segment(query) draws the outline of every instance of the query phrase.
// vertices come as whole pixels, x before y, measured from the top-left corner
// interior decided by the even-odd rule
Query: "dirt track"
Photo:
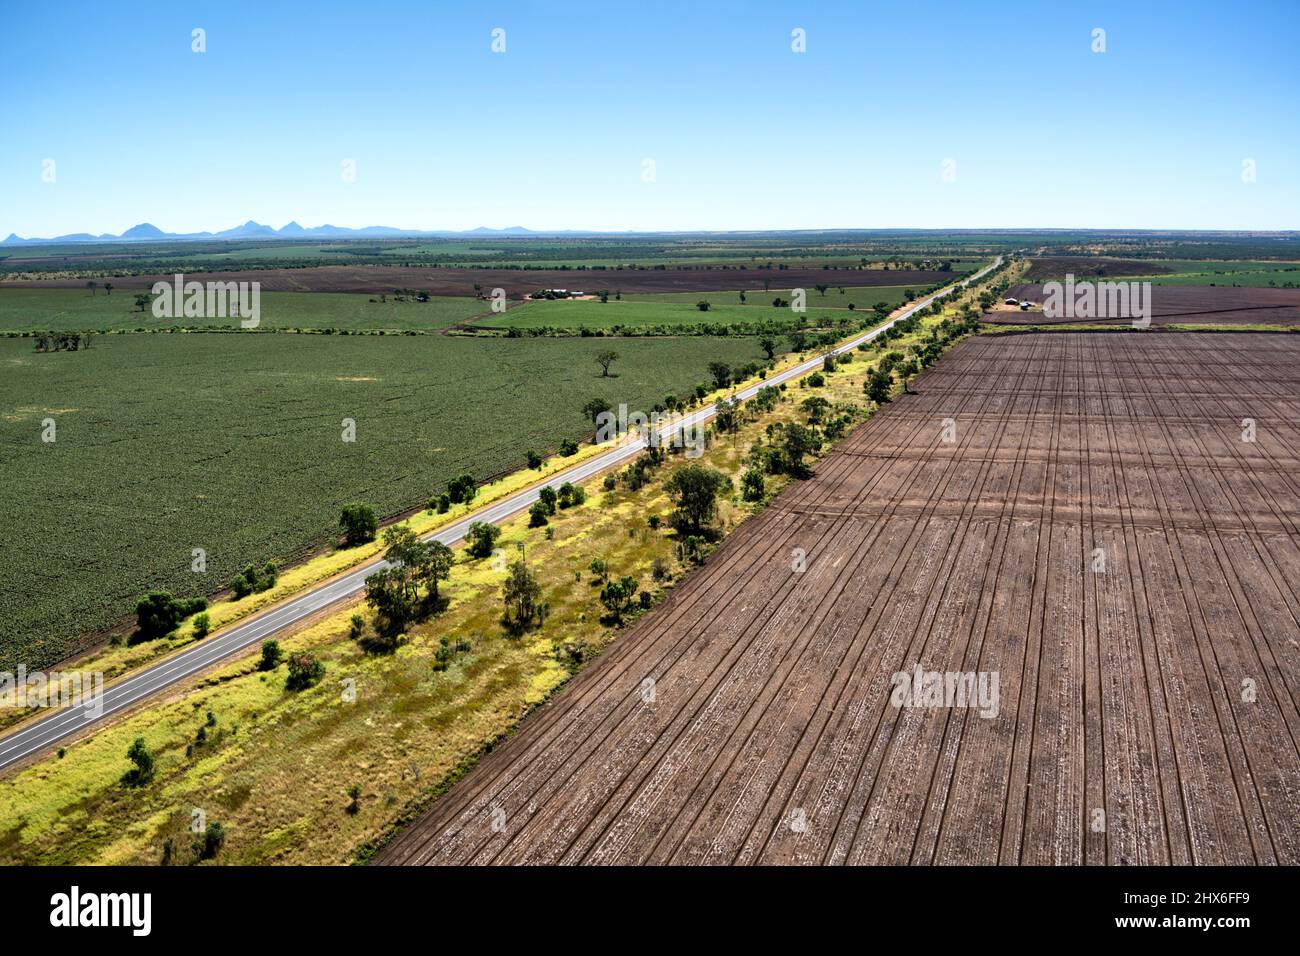
[[[1152,324],[1300,325],[1300,289],[1247,288],[1241,287],[1152,285],[1151,290]],[[1131,317],[1095,320],[1075,319],[1047,319],[1042,312],[997,311],[984,315],[985,321],[1010,325],[1086,322],[1093,324],[1132,325]],[[1042,284],[1023,284],[1012,287],[1006,295],[1042,304],[1044,299]],[[1130,281],[1101,279],[1095,281]]]
[[[689,268],[601,270],[507,270],[369,266],[365,267],[333,267],[200,273],[186,273],[186,280],[260,282],[263,291],[390,293],[397,289],[425,290],[435,295],[474,295],[476,282],[485,290],[501,287],[514,299],[544,288],[621,291],[627,293],[751,290],[763,290],[765,279],[773,290],[828,284],[834,286],[913,286],[918,292],[932,284],[953,280],[952,272],[907,270],[794,268],[786,269],[719,269]],[[85,288],[85,278],[9,281],[2,284],[4,288]],[[173,281],[170,275],[120,277],[113,280],[115,288],[149,288],[155,281]]]
[[[743,527],[662,606],[643,619],[380,854],[380,863],[1300,863],[1300,428],[1300,338],[1285,335],[1062,333],[982,337],[963,343],[920,379],[918,388],[861,427],[805,481]],[[920,663],[926,670],[998,673],[999,711],[991,720],[968,708],[892,706],[890,676]],[[1243,418],[1256,420],[1256,442],[1241,441]],[[807,550],[806,571],[792,570],[794,548]],[[955,442],[941,440],[945,418],[954,419]]]

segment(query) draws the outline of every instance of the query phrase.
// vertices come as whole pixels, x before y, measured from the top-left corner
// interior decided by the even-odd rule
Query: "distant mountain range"
[[[327,225],[305,228],[294,220],[279,229],[250,220],[239,226],[217,232],[175,233],[165,232],[150,223],[142,223],[128,229],[119,235],[105,234],[76,233],[47,238],[23,238],[12,232],[0,246],[58,243],[124,242],[171,240],[371,238],[443,237],[466,236],[515,236],[536,234],[531,230],[518,226],[501,229],[480,228],[464,231],[421,231],[382,226],[350,228]],[[569,233],[549,233],[555,235]]]

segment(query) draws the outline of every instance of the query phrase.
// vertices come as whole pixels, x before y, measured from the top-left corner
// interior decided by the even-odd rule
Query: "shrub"
[[[548,517],[550,512],[545,503],[539,500],[532,505],[529,510],[529,527],[540,527],[548,524]]]
[[[285,690],[296,691],[306,689],[318,683],[325,673],[325,666],[313,655],[305,652],[290,656],[288,660],[288,674],[285,685]]]
[[[179,600],[172,597],[169,592],[159,591],[148,594],[137,603],[137,628],[132,637],[133,642],[147,641],[162,637],[174,631],[185,617],[206,609],[207,603],[204,598],[183,599]]]
[[[500,528],[487,522],[476,521],[471,524],[467,532],[467,542],[466,553],[470,556],[477,559],[487,558],[491,555],[502,532]]]
[[[145,743],[143,737],[137,737],[127,752],[127,757],[134,766],[124,774],[121,780],[124,785],[131,787],[139,787],[144,786],[151,782],[155,776],[156,764],[154,756]]]
[[[578,446],[576,442],[571,439],[566,439],[560,443],[559,453],[561,456],[568,457],[576,454],[578,450]]]
[[[624,615],[631,609],[633,600],[636,594],[637,584],[636,580],[629,576],[625,576],[618,581],[608,581],[602,589],[600,596],[601,601],[608,611],[608,619],[617,625],[622,623]]]
[[[198,854],[201,859],[213,859],[220,851],[224,845],[225,835],[224,827],[218,822],[211,822],[206,828]]]
[[[537,453],[530,450],[526,454],[527,467],[531,469],[539,469],[542,467],[543,461],[542,457]]]
[[[204,612],[197,615],[193,622],[193,631],[195,638],[200,639],[204,638],[209,634],[210,628],[210,621],[208,613]]]
[[[558,502],[558,494],[555,488],[548,485],[539,490],[539,503],[545,506],[548,515],[552,515],[556,513]]]
[[[476,496],[477,487],[471,475],[465,474],[452,479],[448,485],[448,496],[451,504],[468,503]]]
[[[263,642],[261,646],[261,657],[258,667],[259,671],[269,671],[277,667],[282,658],[282,652],[278,641],[271,639]]]
[[[741,481],[743,500],[751,502],[762,501],[765,493],[765,484],[762,472],[754,468],[749,468],[743,473]]]

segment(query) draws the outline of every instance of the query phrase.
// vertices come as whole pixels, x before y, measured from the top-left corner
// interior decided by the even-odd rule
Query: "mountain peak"
[[[146,222],[132,227],[121,234],[121,238],[125,239],[132,238],[156,238],[165,236],[165,233],[157,227],[150,223]]]

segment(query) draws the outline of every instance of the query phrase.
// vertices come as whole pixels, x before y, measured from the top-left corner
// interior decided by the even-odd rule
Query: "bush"
[[[267,562],[260,571],[253,565],[249,565],[232,579],[229,585],[234,600],[242,599],[250,594],[262,592],[274,587],[277,580],[278,570],[274,562]]]
[[[139,787],[147,785],[155,778],[156,762],[154,756],[145,743],[143,737],[137,737],[127,752],[127,757],[134,766],[124,774],[121,780],[124,785],[131,787]]]
[[[378,523],[374,511],[368,504],[352,503],[343,507],[338,524],[343,532],[344,547],[352,547],[374,540],[378,527]]]
[[[603,487],[605,491],[613,491],[616,487],[616,476],[612,473],[606,475],[603,480]]]
[[[313,655],[309,653],[300,653],[291,656],[288,660],[288,674],[285,685],[285,690],[296,691],[306,689],[318,683],[325,673],[325,666]]]
[[[687,563],[702,564],[707,556],[709,549],[707,541],[703,537],[691,535],[686,537],[677,544],[676,549],[678,560]]]
[[[477,487],[471,475],[465,474],[452,479],[448,485],[448,495],[450,503],[455,504],[471,502],[476,495]]]
[[[548,485],[539,490],[539,503],[545,506],[548,515],[555,515],[558,504],[558,494],[555,488]]]
[[[200,639],[204,638],[209,634],[210,628],[210,622],[209,615],[205,612],[197,615],[193,622],[193,631],[195,638]]]
[[[527,467],[531,469],[539,469],[542,467],[543,461],[542,457],[537,453],[530,450],[526,454]]]
[[[137,603],[137,627],[132,638],[133,642],[153,640],[165,636],[175,630],[182,620],[190,615],[206,609],[208,603],[202,598],[180,600],[173,598],[169,592],[159,591],[148,594]]]
[[[201,859],[213,859],[220,851],[224,845],[225,835],[224,827],[218,822],[211,822],[206,828],[198,854]]]
[[[754,468],[749,468],[743,473],[741,481],[743,500],[751,502],[762,501],[765,493],[765,484],[762,472]]]
[[[586,492],[582,487],[566,482],[560,486],[558,494],[558,504],[561,509],[582,505],[586,500]]]
[[[635,579],[629,576],[625,576],[618,581],[609,581],[603,587],[600,596],[601,601],[608,611],[608,620],[617,625],[621,624],[624,616],[631,609],[637,588],[637,583]]]
[[[550,512],[545,503],[539,500],[533,504],[529,510],[529,527],[540,527],[548,524],[548,517]]]
[[[428,511],[432,513],[444,514],[448,512],[451,504],[449,495],[444,493],[431,497],[428,502]]]
[[[576,442],[571,439],[566,439],[560,443],[559,453],[561,456],[568,457],[576,454],[578,450],[578,446]]]
[[[263,642],[261,646],[261,657],[258,667],[259,671],[269,671],[277,667],[282,658],[282,652],[278,641],[271,639]]]
[[[477,521],[470,524],[467,534],[467,542],[466,553],[470,556],[477,559],[487,558],[491,555],[502,532],[499,527],[485,522]]]

